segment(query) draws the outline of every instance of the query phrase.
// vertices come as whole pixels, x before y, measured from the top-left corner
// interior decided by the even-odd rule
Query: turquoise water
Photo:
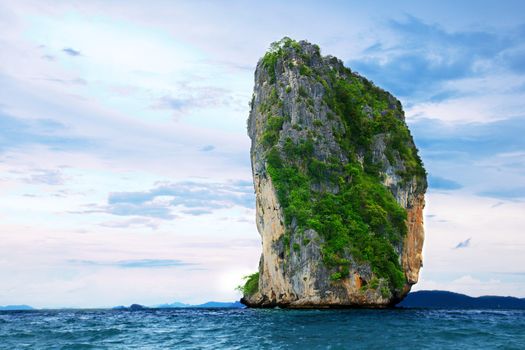
[[[136,311],[98,310],[60,310],[48,311],[0,312],[0,349],[223,349],[243,349],[250,348],[273,349],[484,349],[525,349],[525,310],[379,310],[301,311],[279,310],[227,309],[208,310],[182,309],[151,310]]]

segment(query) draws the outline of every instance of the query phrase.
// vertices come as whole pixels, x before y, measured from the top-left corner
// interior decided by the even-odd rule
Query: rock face
[[[319,47],[304,41],[298,42],[285,38],[273,45],[258,63],[255,74],[255,84],[248,124],[248,132],[251,139],[251,158],[256,198],[256,224],[262,239],[262,253],[258,273],[251,276],[241,302],[251,307],[319,308],[324,307],[385,307],[399,302],[417,281],[422,262],[424,194],[427,186],[426,175],[406,123],[400,101],[344,66],[340,60],[331,56],[321,56]]]

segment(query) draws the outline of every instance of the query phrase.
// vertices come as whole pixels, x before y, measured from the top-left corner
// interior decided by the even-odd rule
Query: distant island
[[[507,296],[490,296],[472,297],[462,294],[446,291],[418,291],[409,293],[405,299],[395,306],[406,308],[429,308],[452,309],[525,309],[525,298],[519,298]]]
[[[396,305],[397,308],[425,308],[448,309],[525,309],[525,298],[520,298],[509,296],[489,296],[473,297],[463,294],[446,291],[433,290],[431,291],[418,291],[409,293],[405,299]],[[195,304],[195,305],[178,302],[163,304],[152,306],[145,306],[138,304],[132,304],[129,306],[116,306],[111,309],[115,310],[127,310],[162,309],[195,309],[200,308],[204,309],[215,308],[244,308],[245,306],[238,301],[230,302],[217,302],[212,301],[201,304]],[[4,306],[0,306],[0,311],[28,311],[37,309],[27,305],[8,305]]]
[[[138,304],[133,304],[128,307],[124,306],[116,306],[111,309],[118,310],[129,310],[133,311],[147,309],[164,309],[187,308],[203,308],[201,309],[210,308],[244,308],[245,306],[238,301],[232,302],[220,302],[210,301],[205,303],[193,305],[179,302],[175,302],[166,304],[162,304],[154,306],[149,307]]]
[[[27,305],[8,305],[4,306],[0,306],[0,311],[20,311],[25,310],[23,311],[32,310],[36,310],[32,307]]]
[[[238,301],[232,302],[217,302],[212,301],[201,304],[193,305],[176,302],[171,304],[162,304],[157,306],[157,308],[244,308],[245,306]]]

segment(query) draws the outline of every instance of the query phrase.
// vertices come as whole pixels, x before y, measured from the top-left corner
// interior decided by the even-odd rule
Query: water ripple
[[[185,349],[244,349],[248,348],[267,349],[436,349],[473,349],[488,348],[523,349],[525,344],[525,311],[515,310],[306,310],[224,310],[167,309],[134,311],[116,310],[54,310],[19,312],[0,312],[0,349],[164,349],[168,348]]]

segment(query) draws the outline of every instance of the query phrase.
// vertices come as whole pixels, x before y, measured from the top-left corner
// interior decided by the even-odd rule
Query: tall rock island
[[[262,255],[260,259],[259,272],[247,277],[241,302],[251,307],[322,308],[335,307],[385,307],[399,302],[417,281],[422,261],[424,196],[427,186],[426,173],[405,121],[401,103],[389,93],[377,87],[370,81],[346,68],[340,60],[331,56],[322,56],[317,45],[285,38],[274,44],[258,63],[255,74],[255,84],[248,123],[248,132],[251,139],[251,159],[256,199],[256,224],[262,239]]]

